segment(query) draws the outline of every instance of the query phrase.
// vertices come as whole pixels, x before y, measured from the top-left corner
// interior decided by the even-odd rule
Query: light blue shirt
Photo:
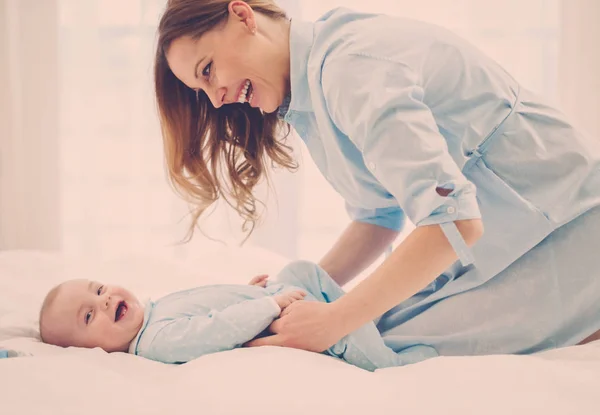
[[[399,230],[407,218],[417,226],[440,224],[461,262],[453,266],[450,273],[464,272],[464,266],[472,263],[478,275],[452,288],[461,291],[480,285],[504,269],[560,226],[600,203],[599,147],[596,143],[573,129],[562,114],[525,89],[496,63],[461,38],[437,26],[402,18],[360,13],[342,8],[331,11],[315,22],[292,21],[290,36],[291,64],[291,98],[280,110],[280,114],[301,137],[320,171],[343,198],[352,219]],[[467,247],[454,222],[474,218],[482,218],[486,233],[471,250]]]
[[[146,302],[142,327],[128,349],[130,353],[165,363],[184,363],[205,355],[234,349],[260,335],[279,314],[281,310],[272,296],[301,288],[305,293],[304,301],[332,302],[340,298],[344,292],[319,265],[307,261],[292,261],[278,273],[276,282],[268,282],[265,288],[247,285],[211,285],[174,293],[157,300]],[[433,347],[416,343],[407,345],[407,339],[398,347],[388,347],[374,323],[369,322],[341,339],[324,352],[356,366],[370,371],[378,369],[415,363],[439,355]]]
[[[431,345],[441,354],[529,353],[549,348],[574,344],[600,328],[600,273],[594,251],[600,242],[600,200],[600,144],[597,138],[587,137],[572,126],[563,114],[523,87],[500,66],[469,43],[443,28],[409,19],[354,12],[343,8],[329,12],[315,22],[292,21],[290,32],[291,70],[291,96],[278,113],[297,131],[322,174],[345,200],[351,219],[399,230],[407,218],[417,226],[440,224],[461,261],[456,262],[425,289],[386,313],[377,324],[387,344],[396,351],[413,344]],[[481,218],[486,232],[470,250],[453,224],[455,220]],[[451,190],[447,197],[438,188]]]
[[[189,361],[206,354],[215,353],[236,348],[251,340],[268,327],[281,312],[280,308],[272,297],[271,292],[278,289],[278,285],[274,284],[268,289],[250,285],[215,285],[199,287],[170,294],[155,302],[149,301],[145,302],[144,320],[141,330],[130,345],[129,352],[154,360],[166,363],[180,363]]]

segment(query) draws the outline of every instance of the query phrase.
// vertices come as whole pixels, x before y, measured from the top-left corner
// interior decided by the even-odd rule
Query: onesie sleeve
[[[366,167],[374,176],[395,198],[403,212],[417,226],[439,224],[462,263],[466,265],[473,262],[472,255],[454,221],[481,217],[476,197],[476,185],[468,181],[450,155],[444,138],[440,133],[430,109],[424,102],[424,91],[415,72],[403,63],[357,54],[335,55],[326,61],[322,73],[323,96],[331,118],[339,130],[349,137],[362,154]]]
[[[270,295],[259,299],[245,301],[226,308],[220,311],[212,310],[206,315],[165,320],[154,324],[163,327],[153,327],[147,331],[155,333],[152,339],[148,339],[140,344],[136,354],[148,358],[166,363],[184,363],[204,355],[234,349],[253,339],[270,325],[274,319],[279,316],[281,309]]]

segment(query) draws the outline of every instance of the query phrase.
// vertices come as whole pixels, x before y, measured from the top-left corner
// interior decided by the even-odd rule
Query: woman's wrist
[[[357,324],[356,320],[357,316],[352,314],[352,310],[348,308],[348,304],[345,302],[338,299],[330,304],[331,320],[336,328],[343,336],[349,334],[360,327],[361,323]]]

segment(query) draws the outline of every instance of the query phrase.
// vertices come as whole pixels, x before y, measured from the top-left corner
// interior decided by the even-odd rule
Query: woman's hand
[[[347,334],[343,332],[343,327],[341,323],[341,319],[337,316],[336,309],[332,303],[325,303],[313,301],[298,301],[293,303],[284,310],[279,318],[272,323],[269,328],[273,335],[253,340],[246,344],[247,347],[268,346],[276,346],[296,348],[314,352],[323,352],[334,344]]]

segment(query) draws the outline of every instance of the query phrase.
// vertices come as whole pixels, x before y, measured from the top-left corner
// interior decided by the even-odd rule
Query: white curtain
[[[156,24],[163,1],[58,0],[60,13],[59,18],[61,101],[60,111],[62,172],[62,231],[65,251],[78,254],[94,253],[103,254],[125,251],[142,252],[154,246],[171,244],[183,237],[185,229],[179,221],[185,214],[185,207],[176,199],[167,185],[162,156],[162,147],[152,89],[152,63]]]
[[[145,252],[156,247],[170,246],[183,237],[188,224],[187,208],[172,192],[166,181],[152,87],[152,64],[155,28],[165,0],[0,0],[0,119],[2,123],[0,178],[0,239],[2,249],[25,248],[59,249],[76,254],[107,254],[125,252]],[[366,11],[383,12],[421,19],[451,28],[474,42],[512,72],[524,84],[562,106],[590,130],[598,132],[599,105],[597,27],[599,3],[594,0],[504,0],[369,0],[278,0],[294,18],[315,19],[331,7],[344,6]],[[331,245],[348,222],[342,202],[317,171],[300,140],[295,137],[293,141],[301,167],[299,174],[276,173],[267,203],[268,215],[249,242],[292,257],[318,259]],[[233,245],[241,240],[238,219],[221,205],[204,224],[207,234]],[[191,244],[173,249],[174,254],[187,256],[201,249],[209,249],[216,244],[198,233]],[[267,189],[264,185],[260,191],[265,196]]]
[[[60,145],[58,118],[59,113],[58,98],[59,93],[58,72],[58,39],[57,0],[0,0],[0,249],[34,249],[57,250],[61,248],[60,187]]]

